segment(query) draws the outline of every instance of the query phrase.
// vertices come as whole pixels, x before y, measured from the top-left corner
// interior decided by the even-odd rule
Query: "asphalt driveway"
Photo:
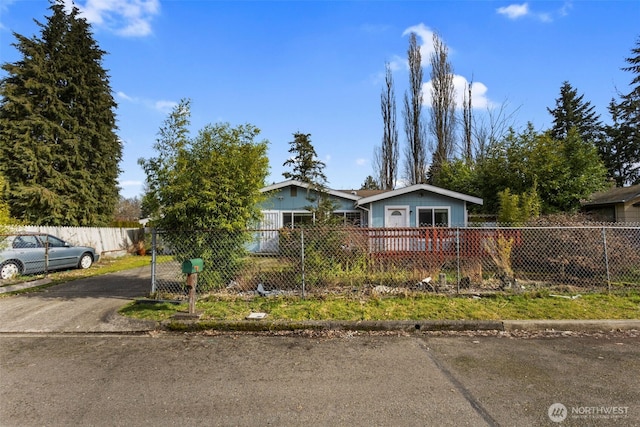
[[[125,271],[78,280],[51,287],[40,292],[20,295],[0,299],[0,333],[15,332],[133,332],[154,330],[157,323],[126,318],[117,314],[118,310],[128,302],[148,295],[150,290],[150,268],[146,266]]]

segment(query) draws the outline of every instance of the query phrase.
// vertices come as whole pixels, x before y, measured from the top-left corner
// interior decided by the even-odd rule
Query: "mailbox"
[[[199,273],[203,271],[203,260],[200,258],[196,258],[194,259],[190,259],[183,262],[182,267],[182,273],[189,274]]]

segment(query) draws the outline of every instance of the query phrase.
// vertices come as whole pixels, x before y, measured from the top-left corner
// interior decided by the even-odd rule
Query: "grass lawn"
[[[353,321],[368,320],[372,321],[391,320],[508,320],[545,319],[640,319],[640,293],[633,292],[622,295],[600,294],[587,294],[575,299],[563,298],[538,292],[524,295],[493,295],[480,298],[431,295],[373,297],[362,299],[335,296],[315,299],[304,299],[288,297],[257,297],[250,299],[245,298],[215,297],[203,298],[197,301],[196,310],[201,316],[200,321],[241,321],[252,312],[267,312],[269,320],[296,321],[318,320]],[[120,310],[123,315],[160,321],[170,319],[175,313],[188,311],[188,305],[164,302],[157,303],[131,304]]]
[[[196,311],[202,314],[201,321],[240,321],[252,312],[265,312],[271,321],[339,320],[343,321],[374,320],[508,320],[545,319],[640,319],[640,290],[605,294],[588,293],[574,299],[552,296],[547,292],[539,291],[517,295],[502,294],[486,295],[479,298],[468,296],[449,296],[429,294],[418,294],[407,296],[381,296],[351,297],[339,295],[305,299],[283,296],[257,297],[204,297],[197,300]],[[45,285],[23,290],[18,292],[36,292],[46,287],[82,278],[115,272],[149,265],[151,258],[147,256],[126,256],[118,258],[105,258],[87,270],[70,270],[51,273],[47,277],[51,281]],[[188,311],[187,303],[177,304],[166,302],[152,302],[143,304],[132,303],[125,306],[120,312],[124,315],[143,319],[166,320],[177,313]],[[11,283],[17,283],[39,279],[45,276],[24,276]],[[0,294],[0,297],[6,297],[14,293]],[[171,259],[167,257],[159,262]]]

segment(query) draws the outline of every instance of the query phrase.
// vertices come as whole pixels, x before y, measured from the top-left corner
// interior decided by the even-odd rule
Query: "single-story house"
[[[326,189],[325,193],[337,208],[332,213],[341,219],[345,225],[381,230],[375,233],[375,245],[386,247],[391,245],[398,250],[415,250],[434,247],[441,247],[442,238],[437,237],[427,238],[424,232],[418,233],[420,237],[416,237],[409,229],[421,227],[465,227],[468,222],[467,203],[482,204],[482,199],[426,184],[419,184],[393,190],[338,190]],[[313,211],[309,209],[319,197],[318,191],[309,184],[293,180],[289,180],[264,187],[260,190],[268,196],[261,206],[263,216],[258,237],[250,249],[256,252],[267,252],[278,251],[278,229],[315,222]],[[395,231],[391,230],[391,235],[387,236],[384,228],[405,229],[399,238]]]
[[[640,223],[640,184],[627,187],[618,187],[612,188],[606,191],[595,193],[587,200],[582,203],[582,210],[590,215],[595,221],[612,222]]]
[[[325,190],[337,207],[333,214],[341,217],[345,224],[371,228],[442,227],[466,227],[468,220],[467,203],[482,204],[483,199],[425,184],[418,184],[393,190]],[[265,187],[260,190],[268,196],[262,206],[263,218],[262,229],[276,229],[314,222],[313,213],[307,208],[313,204],[309,199],[318,198],[318,192],[310,185],[299,181],[289,180]]]

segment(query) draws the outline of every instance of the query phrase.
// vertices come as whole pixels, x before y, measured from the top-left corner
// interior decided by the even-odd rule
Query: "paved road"
[[[435,337],[426,335],[374,336],[346,332],[313,336],[289,336],[174,334],[121,335],[99,334],[0,334],[0,426],[213,426],[295,426],[299,425],[364,426],[437,426],[640,425],[639,385],[640,369],[640,338],[606,337],[521,338],[473,336]],[[561,425],[551,422],[548,413],[550,405],[562,403],[569,415]]]
[[[0,426],[126,426],[293,425],[471,426],[600,425],[640,426],[640,334],[636,331],[601,333],[538,333],[488,332],[445,334],[431,332],[361,333],[346,331],[246,334],[172,334],[152,330],[152,324],[127,320],[117,315],[117,309],[133,298],[148,293],[148,278],[145,268],[60,285],[41,293],[0,299],[0,335]],[[148,331],[138,335],[119,332]]]
[[[130,319],[118,315],[117,311],[128,302],[136,298],[148,295],[150,290],[150,267],[142,267],[130,270],[78,280],[48,288],[41,292],[20,295],[0,299],[0,333],[5,332],[125,332],[153,330],[155,323]]]

